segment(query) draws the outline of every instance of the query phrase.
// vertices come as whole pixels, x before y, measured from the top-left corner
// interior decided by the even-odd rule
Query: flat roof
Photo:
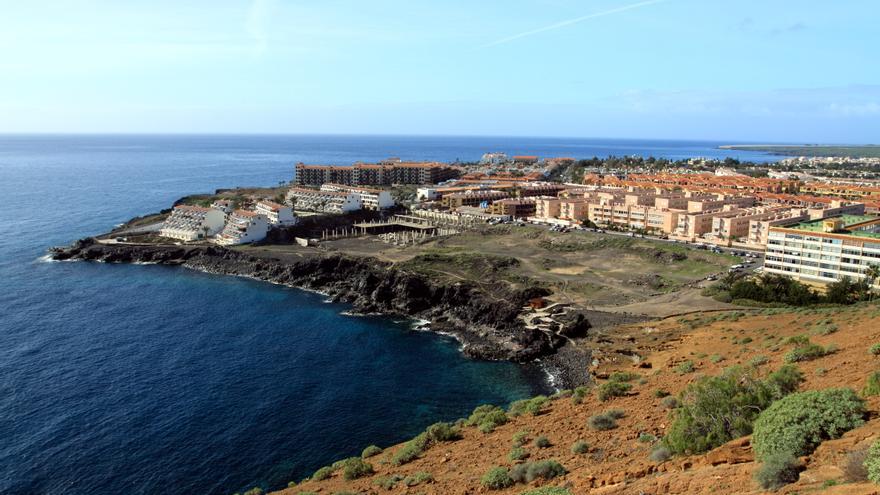
[[[842,221],[843,225],[842,229],[848,232],[836,232],[839,234],[856,236],[857,237],[864,237],[876,239],[880,239],[880,232],[874,232],[859,230],[850,230],[850,228],[868,222],[876,222],[880,221],[880,217],[871,215],[856,215],[847,214],[838,216],[802,222],[784,228],[809,232],[824,233],[823,222],[827,220],[833,220],[838,219]]]

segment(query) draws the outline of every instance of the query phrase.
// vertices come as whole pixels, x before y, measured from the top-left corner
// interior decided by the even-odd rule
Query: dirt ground
[[[494,493],[513,495],[542,485],[567,487],[575,494],[716,494],[763,493],[752,478],[759,464],[755,462],[748,437],[738,439],[704,455],[675,457],[667,461],[653,461],[648,456],[670,423],[670,414],[656,393],[661,390],[675,395],[700,375],[717,375],[727,366],[761,361],[759,369],[766,373],[779,368],[790,345],[784,341],[790,336],[804,334],[817,344],[839,346],[832,354],[797,365],[807,378],[800,390],[848,387],[861,390],[870,371],[878,368],[878,358],[867,351],[872,344],[880,341],[880,305],[808,310],[764,310],[750,314],[738,311],[679,317],[618,327],[596,346],[594,374],[602,378],[617,370],[638,373],[629,395],[602,402],[591,391],[580,405],[567,398],[553,399],[541,414],[518,416],[488,435],[472,427],[462,427],[463,439],[433,446],[416,461],[396,467],[387,460],[401,446],[392,446],[369,460],[377,474],[347,482],[338,471],[324,482],[307,482],[279,493],[295,495],[301,492],[327,494],[344,493],[377,494],[391,493],[460,494]],[[880,438],[880,399],[868,398],[869,421],[835,441],[824,442],[815,453],[801,460],[805,467],[798,481],[777,493],[809,493],[856,494],[879,493],[875,486],[850,477],[847,456]],[[567,474],[546,482],[537,481],[491,492],[480,485],[480,478],[493,466],[511,467],[521,461],[508,460],[514,435],[524,431],[529,440],[524,446],[530,461],[553,459],[565,466]],[[599,432],[587,426],[589,416],[614,408],[624,411],[617,428]],[[407,487],[403,482],[388,491],[374,483],[393,475],[407,476],[419,472],[430,473],[432,480]],[[590,445],[584,454],[572,453],[571,446],[578,440]],[[544,435],[551,445],[540,449],[532,440]],[[692,361],[693,371],[681,373],[680,363]]]

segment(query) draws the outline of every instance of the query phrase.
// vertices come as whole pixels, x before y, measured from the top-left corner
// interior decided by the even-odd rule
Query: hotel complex
[[[857,215],[844,215],[821,220],[810,220],[786,227],[770,227],[764,267],[766,272],[789,276],[804,282],[818,284],[825,284],[847,277],[856,280],[865,278],[868,267],[872,265],[880,265],[880,218],[871,216]]]
[[[225,215],[217,209],[186,205],[178,205],[173,208],[171,213],[165,220],[159,232],[160,236],[187,242],[205,238],[217,234],[224,226]]]
[[[309,185],[318,186],[329,183],[353,186],[375,186],[399,184],[434,184],[460,176],[459,168],[436,162],[404,162],[393,158],[376,164],[358,163],[348,166],[320,165],[308,165],[300,163],[295,166],[294,183],[299,186]]]
[[[215,243],[221,245],[235,245],[249,243],[259,241],[265,238],[269,229],[269,223],[267,217],[254,211],[240,210],[236,210],[231,213],[223,230],[215,239]]]

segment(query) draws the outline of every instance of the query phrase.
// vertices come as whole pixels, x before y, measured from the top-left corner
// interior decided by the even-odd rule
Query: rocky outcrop
[[[241,251],[211,246],[182,246],[103,244],[91,239],[82,239],[69,247],[52,249],[51,254],[55,260],[84,260],[118,263],[154,263],[181,266],[210,273],[243,276],[289,286],[319,291],[328,295],[332,300],[351,304],[357,312],[396,315],[429,320],[432,330],[452,334],[462,342],[464,354],[477,358],[523,362],[551,354],[565,342],[537,330],[526,328],[518,317],[523,306],[531,299],[547,295],[546,289],[532,288],[517,291],[501,288],[489,295],[470,283],[438,283],[420,274],[406,271],[375,259],[334,254],[321,254],[294,260],[284,260],[268,255],[253,255]],[[572,324],[572,333],[578,333],[588,323],[576,320]]]

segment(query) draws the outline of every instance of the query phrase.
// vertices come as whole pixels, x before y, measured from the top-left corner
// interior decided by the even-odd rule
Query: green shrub
[[[621,419],[627,416],[624,410],[617,408],[613,408],[615,409],[610,409],[606,411],[605,410],[605,414],[616,420],[617,419]]]
[[[787,353],[784,357],[784,362],[791,363],[809,361],[823,357],[830,353],[830,352],[820,345],[813,343],[808,343],[798,346]]]
[[[609,381],[616,382],[629,382],[635,379],[640,378],[639,374],[631,372],[614,372],[609,376]]]
[[[372,457],[381,453],[383,449],[375,445],[370,445],[363,450],[361,457],[366,458]]]
[[[724,357],[718,354],[714,354],[708,358],[713,363],[717,364],[725,359]]]
[[[403,482],[405,485],[410,487],[419,485],[423,483],[428,483],[433,481],[433,477],[430,473],[423,471],[419,471],[410,475],[403,479]]]
[[[330,478],[336,469],[330,466],[326,466],[321,468],[320,468],[312,475],[310,479],[316,481],[321,481]]]
[[[681,395],[681,406],[673,411],[673,421],[664,439],[664,444],[674,453],[698,453],[707,451],[728,441],[751,433],[753,422],[760,412],[769,406],[773,401],[795,390],[802,379],[801,373],[792,367],[784,368],[762,380],[757,377],[755,368],[737,366],[726,369],[720,376],[702,377],[690,384]]]
[[[572,495],[572,492],[567,489],[559,487],[542,487],[537,489],[529,490],[520,493],[520,495]]]
[[[672,396],[668,396],[661,401],[661,405],[665,408],[670,409],[674,409],[680,407],[680,401],[676,397]]]
[[[529,453],[521,446],[517,446],[512,448],[508,455],[508,460],[512,462],[523,460],[529,457]]]
[[[618,397],[626,395],[633,386],[629,383],[610,381],[602,384],[598,389],[598,397],[600,401],[606,401],[614,397]]]
[[[548,438],[545,436],[540,436],[535,439],[534,443],[536,447],[541,448],[547,448],[551,446],[552,445]]]
[[[534,416],[541,414],[543,408],[548,401],[548,397],[541,395],[528,399],[512,402],[508,409],[508,414],[515,417],[528,413]]]
[[[880,484],[880,441],[876,441],[870,447],[867,452],[863,465],[867,473],[867,479],[875,483]]]
[[[658,445],[650,452],[649,459],[655,462],[662,462],[666,461],[671,458],[672,455],[670,450],[666,447],[662,445]]]
[[[443,422],[439,422],[434,424],[433,424],[426,429],[425,433],[429,444],[435,444],[441,442],[445,442],[457,440],[461,438],[461,433],[450,424]]]
[[[875,356],[880,355],[880,343],[878,343],[872,345],[869,350],[870,354],[875,355]]]
[[[513,481],[523,483],[529,483],[539,478],[546,480],[566,474],[566,470],[561,464],[554,460],[542,460],[544,461],[530,462],[520,464],[511,469],[509,476]]]
[[[766,356],[762,355],[758,355],[758,356],[753,357],[749,362],[750,365],[756,367],[761,366],[768,363],[770,359]]]
[[[424,452],[427,447],[427,436],[423,433],[407,442],[392,456],[391,461],[393,464],[399,466],[411,462]]]
[[[510,487],[514,484],[514,481],[511,477],[506,469],[502,467],[493,467],[482,476],[481,480],[481,484],[485,487],[491,490],[498,490]]]
[[[801,334],[795,335],[786,339],[784,343],[786,344],[801,345],[805,345],[810,343],[808,336]]]
[[[755,422],[752,443],[757,459],[763,460],[774,454],[789,454],[797,457],[810,454],[822,441],[837,438],[847,431],[862,424],[865,413],[864,401],[849,389],[829,389],[818,391],[810,391],[792,394],[777,401],[760,414]]]
[[[484,433],[490,433],[498,426],[502,425],[508,422],[508,418],[503,409],[493,405],[482,405],[477,407],[466,421],[465,424],[469,426],[477,426],[480,431]]]
[[[572,398],[571,399],[573,404],[580,404],[589,392],[589,387],[584,386],[580,386],[575,388],[572,394]]]
[[[667,391],[663,389],[656,389],[653,394],[655,398],[664,398],[670,395],[670,392]]]
[[[686,374],[691,373],[695,371],[695,366],[692,360],[688,360],[683,362],[676,366],[675,371],[679,374]]]
[[[571,452],[575,454],[586,454],[589,450],[589,445],[587,442],[578,440],[571,447]]]
[[[529,432],[526,430],[521,430],[514,434],[512,439],[514,447],[521,446],[528,442],[528,438]]]
[[[868,375],[867,381],[865,386],[862,391],[862,395],[867,397],[880,395],[880,371],[874,371]]]
[[[795,457],[789,453],[776,453],[767,457],[755,474],[755,478],[759,485],[764,489],[775,490],[787,484],[797,481],[799,476],[800,468]]]
[[[638,438],[638,441],[642,443],[652,443],[656,441],[658,438],[654,435],[646,433],[642,433]]]
[[[386,490],[390,490],[394,488],[402,479],[399,475],[394,475],[390,476],[381,476],[375,479],[372,484],[380,487]]]
[[[600,414],[589,417],[588,424],[592,429],[603,431],[601,430],[610,430],[616,428],[617,426],[616,420],[612,417],[606,414]]]
[[[345,459],[342,466],[344,479],[349,481],[373,474],[374,470],[372,465],[366,462],[361,457],[350,457],[352,458]]]

